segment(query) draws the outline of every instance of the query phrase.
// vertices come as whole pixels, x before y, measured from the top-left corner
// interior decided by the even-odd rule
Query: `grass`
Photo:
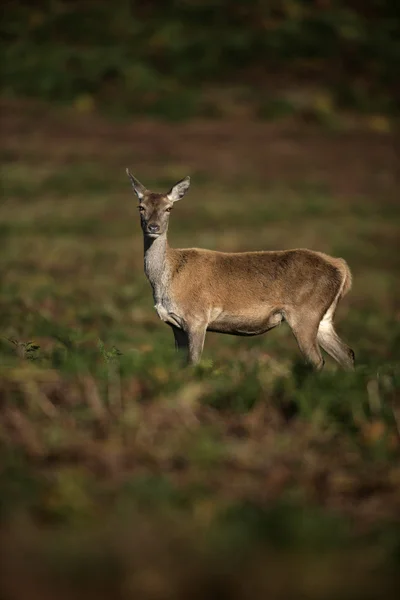
[[[325,371],[317,377],[305,368],[289,330],[283,326],[263,337],[248,339],[208,334],[202,365],[183,371],[173,350],[172,336],[153,311],[150,287],[143,274],[142,240],[133,196],[123,169],[112,164],[106,143],[96,164],[82,153],[65,161],[49,131],[40,142],[48,147],[40,161],[23,145],[16,157],[13,135],[3,141],[1,236],[0,440],[0,531],[4,588],[9,597],[24,598],[33,585],[40,598],[54,597],[62,587],[65,598],[129,598],[246,597],[368,598],[391,597],[400,549],[399,519],[400,503],[400,345],[397,235],[400,209],[384,191],[377,199],[365,193],[339,195],[327,183],[303,180],[288,184],[285,177],[269,183],[237,171],[235,179],[201,175],[171,218],[170,243],[233,250],[306,246],[344,256],[353,269],[354,287],[337,312],[338,331],[355,351],[358,365],[355,373],[342,373],[328,358]],[[168,186],[175,178],[176,162],[166,163],[158,173],[154,156],[153,178],[134,173],[150,187]]]

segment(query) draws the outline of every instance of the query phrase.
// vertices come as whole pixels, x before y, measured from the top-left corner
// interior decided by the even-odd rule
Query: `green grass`
[[[221,594],[234,598],[283,597],[346,598],[390,597],[394,565],[399,558],[400,454],[400,340],[397,236],[400,210],[391,200],[360,195],[337,196],[326,184],[316,185],[306,179],[290,186],[284,180],[267,185],[238,173],[239,182],[200,177],[171,217],[170,243],[176,247],[192,245],[229,250],[286,248],[304,245],[345,257],[353,271],[355,285],[338,310],[337,329],[357,354],[356,373],[342,373],[328,358],[325,371],[317,376],[305,368],[289,329],[282,326],[266,336],[250,339],[208,334],[202,364],[194,369],[182,369],[174,352],[172,335],[154,313],[150,287],[143,274],[142,238],[131,190],[123,169],[108,164],[107,147],[97,165],[83,157],[64,163],[53,158],[50,136],[47,160],[38,165],[28,150],[16,159],[4,146],[2,175],[3,199],[0,208],[1,243],[0,436],[0,534],[9,551],[4,558],[7,587],[20,599],[26,589],[12,575],[14,569],[30,574],[42,597],[57,594],[57,575],[66,587],[66,597],[99,597],[99,580],[105,597],[188,598],[196,588],[200,598]],[[170,186],[168,162],[151,180],[134,173],[150,187]],[[38,576],[45,569],[47,584]],[[20,556],[33,556],[29,565]]]

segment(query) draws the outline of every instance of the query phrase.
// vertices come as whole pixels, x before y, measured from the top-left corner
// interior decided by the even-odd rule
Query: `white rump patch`
[[[324,317],[321,321],[318,328],[318,331],[327,331],[331,329],[332,329],[332,318],[326,317]]]
[[[332,329],[333,325],[333,314],[336,307],[336,298],[335,300],[331,306],[330,306],[320,322],[318,330],[324,332],[322,331],[327,331]]]

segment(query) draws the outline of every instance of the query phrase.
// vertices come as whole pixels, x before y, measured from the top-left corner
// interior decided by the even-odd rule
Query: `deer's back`
[[[240,296],[249,300],[261,294],[277,300],[286,294],[296,294],[299,300],[305,294],[318,291],[318,287],[326,293],[327,287],[335,291],[342,280],[342,271],[346,263],[340,259],[306,249],[298,249],[279,251],[228,253],[193,248],[195,249],[171,249],[170,263],[171,267],[171,284],[174,292],[180,294],[193,294],[200,295],[209,292],[218,297]]]

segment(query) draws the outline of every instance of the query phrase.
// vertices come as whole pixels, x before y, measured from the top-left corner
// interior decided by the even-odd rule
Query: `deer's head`
[[[129,169],[125,169],[129,177],[134,191],[139,200],[138,208],[141,220],[141,225],[144,235],[154,239],[167,231],[170,213],[175,202],[181,199],[187,191],[190,185],[190,177],[186,177],[174,185],[167,194],[154,193],[148,190],[130,173]]]

